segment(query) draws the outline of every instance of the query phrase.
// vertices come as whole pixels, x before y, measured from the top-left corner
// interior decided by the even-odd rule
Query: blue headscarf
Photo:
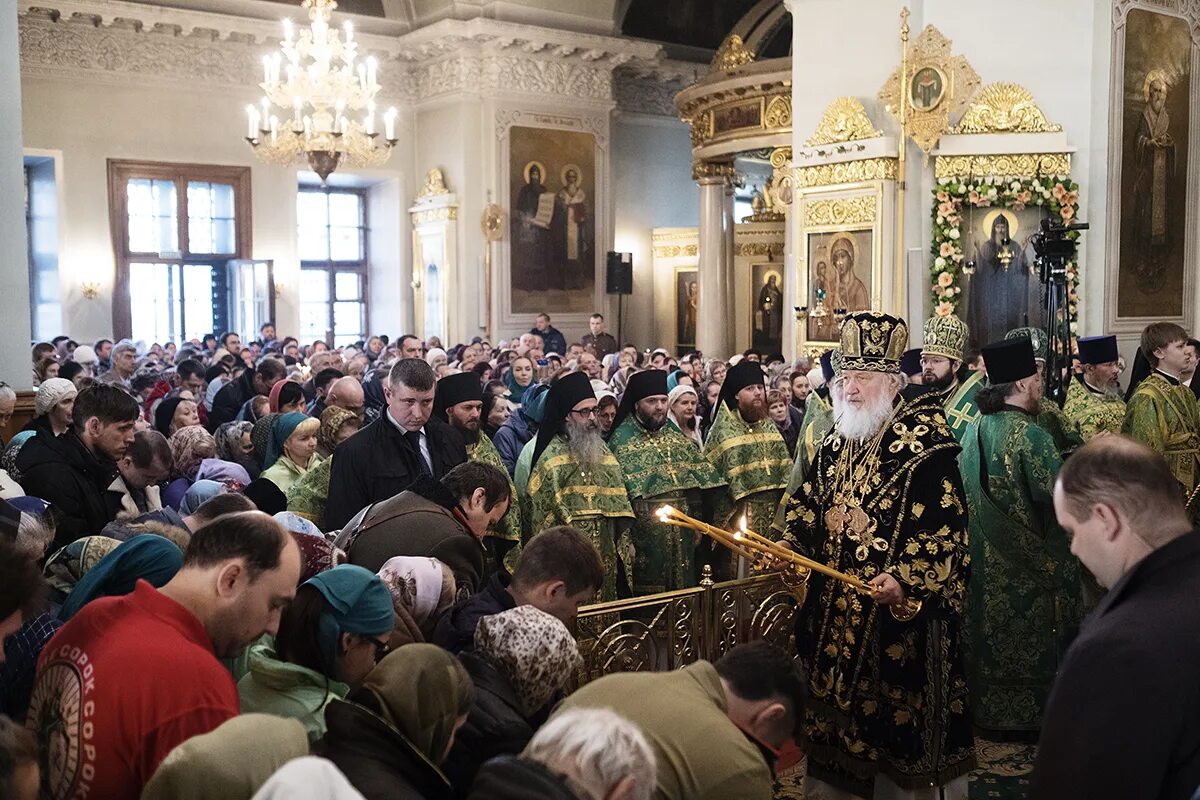
[[[391,595],[383,581],[378,575],[360,566],[343,564],[317,574],[304,583],[320,591],[330,608],[321,614],[317,638],[326,664],[331,666],[335,663],[340,635],[346,633],[374,636],[390,633],[394,626],[394,610]]]
[[[263,463],[264,469],[269,468],[284,454],[284,444],[300,423],[309,418],[305,414],[298,412],[289,412],[289,413],[276,416],[271,426],[271,430],[267,445],[265,458]]]
[[[526,390],[522,398],[522,404],[519,412],[529,420],[540,426],[544,416],[546,398],[549,387],[544,384],[534,383]]]
[[[676,369],[669,374],[667,378],[667,385],[668,393],[679,385],[680,378],[685,375],[684,371],[680,369]]]
[[[181,516],[188,516],[194,513],[206,501],[224,492],[226,488],[222,483],[212,480],[198,480],[189,487],[180,503],[178,510]]]
[[[140,578],[157,588],[166,584],[183,566],[183,553],[175,543],[159,535],[143,534],[131,538],[110,552],[85,573],[68,595],[59,613],[61,619],[66,622],[90,601],[103,597],[130,594]]]

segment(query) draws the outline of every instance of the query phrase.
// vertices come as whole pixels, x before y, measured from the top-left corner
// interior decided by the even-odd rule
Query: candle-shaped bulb
[[[264,55],[262,59],[263,69],[264,83],[270,84],[271,70],[271,61],[269,56]]]
[[[258,120],[258,111],[253,104],[248,104],[246,108],[248,119],[248,127],[247,138],[254,140],[257,134]]]
[[[396,111],[395,107],[390,107],[385,115],[385,137],[390,141],[396,141],[395,131]]]
[[[343,26],[346,45],[352,43],[353,39],[353,26],[350,21],[346,21]]]
[[[302,117],[302,109],[303,101],[300,96],[293,97],[293,107],[294,119],[298,124]]]
[[[264,126],[265,127],[269,120],[270,116],[270,100],[265,96],[260,99],[261,111],[261,121]]]
[[[283,20],[284,36],[284,43],[290,46],[293,42],[293,34],[294,36],[293,24],[289,17]]]

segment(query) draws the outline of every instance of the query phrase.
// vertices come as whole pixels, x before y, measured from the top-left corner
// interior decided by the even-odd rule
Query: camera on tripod
[[[1088,230],[1090,226],[1086,223],[1079,222],[1067,224],[1056,218],[1043,218],[1040,224],[1040,229],[1032,238],[1032,243],[1035,253],[1035,265],[1039,270],[1041,281],[1045,284],[1067,285],[1066,265],[1075,258],[1078,246],[1077,238],[1067,235],[1072,231]]]

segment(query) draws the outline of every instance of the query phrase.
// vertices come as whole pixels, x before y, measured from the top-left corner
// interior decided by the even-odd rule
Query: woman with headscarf
[[[303,392],[303,388],[301,384],[289,379],[277,381],[272,387],[268,399],[268,405],[269,413],[283,414],[304,411],[307,404]]]
[[[483,395],[480,419],[481,427],[490,438],[494,438],[497,432],[509,418],[512,412],[507,397],[485,390]]]
[[[181,517],[191,516],[202,504],[226,491],[226,487],[220,482],[208,479],[199,479],[192,484],[182,498],[177,509]]]
[[[208,733],[193,737],[176,746],[161,763],[142,791],[141,800],[250,800],[264,783],[279,769],[292,760],[308,755],[308,741],[301,725],[293,721],[265,714],[243,714],[227,721]]]
[[[239,491],[250,483],[251,479],[247,471],[242,465],[217,458],[206,458],[201,463],[196,475],[197,482],[206,480],[220,482],[228,491]]]
[[[267,466],[260,476],[276,484],[285,495],[292,486],[312,465],[315,454],[320,421],[298,412],[278,415],[272,424],[271,433],[264,462]]]
[[[344,701],[333,701],[326,710],[327,732],[313,750],[334,763],[367,800],[447,800],[453,796],[450,783],[438,766],[444,761],[453,744],[456,732],[464,724],[475,699],[472,681],[460,662],[446,651],[432,644],[410,644],[390,653],[372,671],[359,689],[352,691]]]
[[[322,460],[327,459],[332,455],[338,444],[351,436],[359,430],[360,425],[357,413],[335,406],[330,406],[323,411],[320,417],[320,425],[317,442],[317,454]]]
[[[66,432],[71,426],[73,419],[73,406],[78,390],[72,381],[55,377],[42,382],[35,393],[34,404],[34,418],[22,429],[36,433],[44,431],[46,436],[55,437]]]
[[[169,437],[181,428],[200,425],[200,420],[196,403],[189,399],[176,396],[164,399],[157,405],[153,417],[155,429],[165,436]]]
[[[696,415],[699,399],[696,391],[692,386],[685,384],[679,384],[668,392],[668,419],[674,425],[699,448],[703,448],[703,442],[700,430],[700,418]]]
[[[520,754],[545,718],[551,701],[569,681],[581,663],[576,641],[565,625],[556,618],[529,605],[523,605],[480,619],[475,634],[475,648],[460,657],[475,687],[475,701],[443,767],[459,797],[467,796],[479,766],[495,756]]]
[[[298,720],[304,725],[310,742],[318,739],[325,733],[325,710],[331,701],[343,698],[353,688],[358,687],[385,654],[393,624],[392,597],[379,576],[359,566],[346,564],[321,572],[303,583],[282,615],[273,645],[257,644],[250,648],[247,674],[237,683],[243,712],[269,713]]]
[[[70,619],[86,604],[101,597],[126,595],[133,591],[138,580],[145,580],[156,588],[163,586],[181,569],[184,555],[177,545],[165,538],[151,534],[142,534],[131,538],[112,550],[82,576],[67,596],[59,612],[59,618],[65,622]]]
[[[252,454],[259,467],[260,472],[272,464],[265,461],[267,448],[270,440],[273,423],[279,414],[267,414],[252,423],[251,436]]]
[[[203,427],[197,425],[180,428],[168,438],[173,460],[171,474],[172,480],[161,493],[163,505],[177,509],[187,491],[195,480],[196,476],[203,459],[215,457],[216,447],[215,439]]]
[[[259,473],[259,469],[253,455],[253,444],[251,440],[251,432],[253,428],[253,423],[245,422],[231,422],[220,425],[213,434],[217,445],[217,457],[223,460],[239,464],[250,474],[252,479]]]
[[[263,785],[251,800],[364,800],[362,794],[355,790],[343,774],[329,760],[312,756],[307,756],[291,760],[274,773]]]
[[[436,558],[417,556],[397,556],[386,561],[378,573],[391,595],[396,618],[389,645],[393,650],[403,645],[428,641],[439,618],[455,602],[456,584],[453,572],[448,566]]]
[[[504,377],[504,381],[509,391],[510,402],[516,404],[521,402],[526,391],[535,381],[535,368],[531,359],[526,356],[518,356],[512,360]]]
[[[47,559],[43,570],[49,589],[49,599],[52,604],[61,606],[84,575],[106,556],[123,543],[109,536],[85,536],[53,552]]]

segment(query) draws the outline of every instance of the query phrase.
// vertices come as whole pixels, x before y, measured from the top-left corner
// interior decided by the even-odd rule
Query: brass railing
[[[578,679],[579,686],[609,673],[628,671],[659,671],[676,669],[698,660],[714,660],[737,644],[764,638],[793,653],[793,622],[798,601],[777,573],[714,584],[707,566],[699,587],[581,607],[575,628],[583,663]]]

